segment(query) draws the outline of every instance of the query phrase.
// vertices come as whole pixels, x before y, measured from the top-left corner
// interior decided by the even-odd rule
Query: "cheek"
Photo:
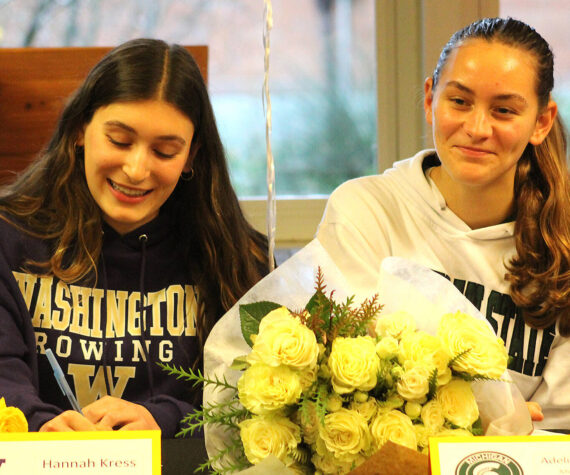
[[[434,135],[442,137],[446,137],[451,135],[456,132],[460,125],[460,121],[454,112],[447,109],[443,107],[441,107],[437,109],[436,108],[433,120]]]
[[[173,189],[177,183],[183,170],[185,162],[181,161],[176,163],[159,164],[163,166],[157,166],[155,169],[153,174],[156,180],[163,186],[170,189],[171,188]]]
[[[502,128],[499,135],[501,141],[505,149],[514,150],[512,151],[520,150],[522,152],[527,145],[531,137],[533,130],[531,127],[514,124]]]

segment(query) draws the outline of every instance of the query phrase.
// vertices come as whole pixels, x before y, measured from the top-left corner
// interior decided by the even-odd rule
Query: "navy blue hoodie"
[[[92,277],[83,283],[67,284],[52,276],[42,277],[26,271],[28,260],[45,261],[50,254],[49,242],[32,237],[0,218],[0,397],[4,397],[7,405],[19,407],[27,417],[30,430],[36,431],[48,420],[71,407],[56,382],[45,353],[51,347],[81,408],[107,394],[140,404],[148,409],[162,430],[162,438],[173,437],[179,429],[179,421],[192,409],[189,383],[178,380],[161,369],[155,362],[162,362],[186,369],[191,366],[199,351],[195,330],[196,292],[179,240],[173,233],[167,217],[160,216],[153,221],[128,234],[121,236],[108,226],[104,227],[102,258],[98,266],[96,285]],[[141,308],[141,294],[146,304]]]

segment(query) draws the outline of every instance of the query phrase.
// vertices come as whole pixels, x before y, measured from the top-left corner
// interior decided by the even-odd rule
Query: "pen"
[[[51,366],[53,370],[55,378],[64,395],[67,397],[70,402],[73,409],[83,415],[80,407],[71,389],[66,380],[62,370],[55,357],[51,349],[46,349],[46,355]]]

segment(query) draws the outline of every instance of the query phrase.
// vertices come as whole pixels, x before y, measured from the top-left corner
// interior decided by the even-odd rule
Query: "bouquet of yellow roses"
[[[189,380],[205,384],[203,409],[187,417],[188,432],[204,426],[209,457],[208,467],[224,473],[263,463],[273,455],[289,468],[301,473],[347,473],[377,451],[387,440],[421,451],[426,451],[429,437],[435,435],[498,433],[528,433],[530,418],[519,420],[512,415],[524,408],[524,400],[516,401],[514,385],[496,381],[506,377],[507,354],[502,341],[496,337],[485,321],[472,315],[472,306],[445,279],[424,268],[404,263],[404,278],[396,272],[386,281],[391,293],[369,298],[347,296],[352,289],[316,243],[304,249],[256,286],[218,323],[208,338],[205,351],[205,375],[190,373]],[[423,273],[430,283],[429,291],[411,295]],[[324,276],[336,290],[327,294]],[[315,261],[324,267],[315,280]],[[406,304],[405,296],[416,305]]]

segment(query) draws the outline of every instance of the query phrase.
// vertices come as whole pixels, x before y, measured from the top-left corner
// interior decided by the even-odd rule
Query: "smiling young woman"
[[[544,410],[544,421],[535,423],[542,428],[570,428],[570,374],[567,369],[570,355],[570,184],[568,176],[564,128],[550,94],[553,87],[553,55],[547,42],[528,24],[509,18],[481,19],[455,33],[442,51],[434,74],[425,81],[424,111],[427,122],[432,125],[435,150],[423,150],[410,159],[399,161],[382,175],[364,177],[344,183],[330,197],[317,237],[349,280],[365,292],[374,292],[378,281],[382,260],[388,256],[401,256],[418,262],[449,278],[481,312],[506,344],[510,355],[510,373],[526,399],[538,403]]]
[[[433,137],[441,166],[432,168],[431,177],[444,196],[450,209],[473,229],[500,223],[508,218],[514,210],[514,182],[517,164],[528,144],[540,145],[550,130],[556,116],[556,104],[550,100],[546,106],[540,105],[535,89],[536,61],[526,51],[495,41],[473,39],[453,50],[441,71],[436,88],[431,77],[425,80],[425,107],[426,121],[433,126]],[[493,79],[482,82],[481,77]]]
[[[85,149],[85,176],[90,193],[101,210],[104,220],[122,235],[154,219],[175,188],[183,171],[188,172],[192,169],[193,158],[190,153],[190,147],[194,133],[194,127],[191,121],[174,106],[161,100],[146,100],[133,102],[115,103],[97,110],[77,143]],[[153,122],[148,121],[148,117],[153,117]]]
[[[163,437],[173,437],[179,430],[181,420],[201,397],[199,390],[192,394],[187,384],[168,375],[155,362],[167,363],[179,367],[200,367],[204,342],[213,325],[251,286],[269,271],[266,239],[251,227],[244,217],[230,181],[225,156],[205,84],[195,61],[184,47],[150,39],[138,39],[116,47],[96,65],[67,104],[51,140],[43,153],[13,184],[0,190],[0,388],[7,403],[23,410],[32,431],[161,429]],[[45,353],[50,348],[58,359],[84,413],[72,411],[53,378]]]

